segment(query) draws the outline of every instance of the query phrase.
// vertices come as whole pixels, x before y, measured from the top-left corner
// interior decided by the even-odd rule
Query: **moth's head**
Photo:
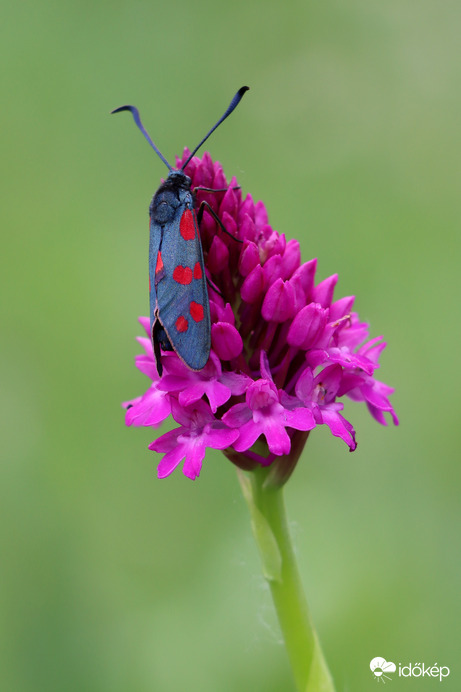
[[[175,187],[190,190],[191,186],[191,178],[184,173],[183,170],[171,170],[165,182],[170,184]]]

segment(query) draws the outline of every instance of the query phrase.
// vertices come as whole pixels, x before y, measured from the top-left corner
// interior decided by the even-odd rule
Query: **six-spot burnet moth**
[[[196,371],[202,369],[208,361],[211,344],[211,321],[203,254],[199,229],[203,206],[196,215],[194,193],[191,189],[191,179],[183,172],[188,163],[216,128],[233,112],[249,87],[243,86],[235,95],[224,114],[199,143],[179,170],[173,169],[154,143],[142,124],[138,109],[130,105],[121,106],[111,112],[130,111],[138,128],[169,170],[168,176],[155,193],[149,208],[150,222],[149,259],[150,329],[158,374],[162,376],[162,367],[159,350],[175,351],[181,360],[191,369]],[[210,208],[211,212],[222,228],[221,223]]]

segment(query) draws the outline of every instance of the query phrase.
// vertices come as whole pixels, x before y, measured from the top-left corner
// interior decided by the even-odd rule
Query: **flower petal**
[[[125,418],[125,422],[127,426],[133,425],[136,426],[157,426],[171,414],[171,405],[169,395],[165,392],[158,390],[154,383],[143,396],[124,405],[127,410]]]
[[[314,417],[310,409],[303,407],[299,407],[291,410],[285,410],[284,419],[287,426],[297,430],[306,431],[313,429],[316,425]]]
[[[199,438],[190,438],[188,444],[185,445],[186,451],[186,455],[183,467],[183,473],[192,480],[194,480],[199,476],[202,466],[202,462],[205,456],[206,447],[202,438],[198,437]]]
[[[174,449],[164,455],[157,468],[157,474],[159,479],[164,478],[171,474],[183,459],[185,455],[185,450],[183,446],[179,445]]]
[[[227,323],[219,322],[212,325],[212,329],[211,336],[213,349],[220,358],[225,361],[228,361],[238,357],[242,351],[243,347],[243,342],[239,333],[235,327]]]
[[[239,428],[239,437],[232,445],[235,450],[239,452],[248,450],[256,441],[262,433],[260,426],[255,424],[252,418]]]
[[[261,311],[262,317],[267,321],[271,321],[281,323],[292,318],[294,314],[295,298],[295,292],[293,287],[289,281],[284,281],[280,278],[275,281],[269,288],[264,299]]]
[[[349,446],[350,451],[354,451],[357,446],[355,438],[355,431],[353,427],[341,414],[336,411],[324,408],[321,412],[323,423],[329,427],[333,435],[341,438]]]
[[[278,456],[290,453],[291,442],[290,438],[283,424],[281,424],[280,416],[265,416],[263,424],[263,433],[266,438],[270,452]]]
[[[222,417],[222,421],[227,425],[232,428],[240,428],[252,419],[252,414],[251,410],[246,403],[240,403],[231,407]]]

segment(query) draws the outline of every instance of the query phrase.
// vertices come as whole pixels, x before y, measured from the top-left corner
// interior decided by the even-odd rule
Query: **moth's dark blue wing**
[[[152,338],[152,332],[155,319],[155,314],[157,307],[156,277],[162,269],[161,264],[161,260],[160,247],[162,235],[162,229],[160,225],[156,223],[150,218],[149,258],[149,288],[150,310],[150,332]]]
[[[191,370],[199,370],[204,367],[209,357],[211,341],[211,327],[209,305],[202,249],[196,215],[191,205],[180,205],[173,221],[162,227],[151,223],[150,259],[151,305],[151,329],[156,319],[162,324],[172,348]]]

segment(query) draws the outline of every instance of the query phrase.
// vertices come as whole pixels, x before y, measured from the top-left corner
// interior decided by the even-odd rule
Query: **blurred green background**
[[[1,146],[2,234],[1,402],[0,569],[0,690],[7,692],[145,692],[196,691],[293,692],[289,670],[234,470],[221,454],[208,454],[200,479],[193,484],[179,472],[164,481],[156,480],[156,456],[146,448],[157,432],[125,428],[120,401],[140,395],[147,382],[135,369],[137,316],[147,312],[147,206],[165,170],[127,116],[109,117],[109,110],[126,102],[138,105],[148,129],[167,158],[198,142],[243,83],[252,87],[236,113],[214,135],[207,148],[244,189],[266,203],[273,227],[302,243],[303,260],[319,257],[319,280],[338,271],[337,296],[356,294],[360,316],[388,341],[379,378],[396,387],[394,401],[402,426],[381,428],[359,404],[345,410],[358,431],[359,450],[353,455],[324,428],[316,430],[287,489],[287,503],[308,598],[339,692],[371,691],[376,682],[368,667],[372,657],[450,666],[452,673],[444,682],[393,679],[394,688],[461,690],[459,667],[460,580],[459,289],[460,239],[460,3],[423,0],[291,2],[86,2],[26,0],[2,9],[0,27],[2,70]]]

